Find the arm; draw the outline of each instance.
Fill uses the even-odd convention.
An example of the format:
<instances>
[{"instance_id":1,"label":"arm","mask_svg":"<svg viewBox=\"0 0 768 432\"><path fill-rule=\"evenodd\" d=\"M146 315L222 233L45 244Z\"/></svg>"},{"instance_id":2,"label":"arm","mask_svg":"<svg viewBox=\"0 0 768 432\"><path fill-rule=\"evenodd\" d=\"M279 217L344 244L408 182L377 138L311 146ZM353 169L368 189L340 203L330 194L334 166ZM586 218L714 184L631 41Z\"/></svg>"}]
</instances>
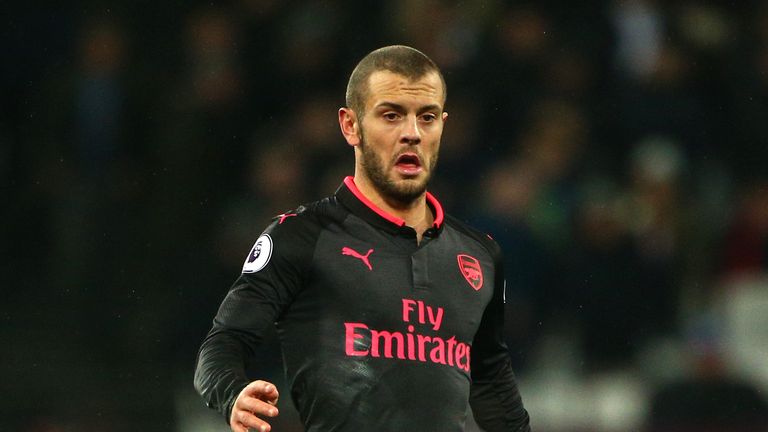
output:
<instances>
[{"instance_id":1,"label":"arm","mask_svg":"<svg viewBox=\"0 0 768 432\"><path fill-rule=\"evenodd\" d=\"M258 350L267 331L287 308L303 285L303 277L310 263L315 239L305 222L292 217L284 226L274 222L257 241L244 265L243 272L225 297L213 322L213 326L203 342L198 355L194 379L195 387L209 407L218 410L235 429L235 423L253 423L253 427L261 426L260 420L252 415L244 420L238 417L250 415L250 410L266 416L272 416L277 398L277 391L271 383L252 381L246 374L246 363ZM265 235L269 235L269 241L264 240Z\"/></svg>"},{"instance_id":2,"label":"arm","mask_svg":"<svg viewBox=\"0 0 768 432\"><path fill-rule=\"evenodd\" d=\"M470 393L470 402L477 424L489 432L530 432L528 413L524 408L511 365L511 360L503 336L504 304L504 278L500 252L494 242L495 282L493 298L486 309L473 343L471 365L472 383Z\"/></svg>"},{"instance_id":3,"label":"arm","mask_svg":"<svg viewBox=\"0 0 768 432\"><path fill-rule=\"evenodd\" d=\"M248 281L248 277L244 274L238 280L223 301L214 320L213 327L203 342L199 351L194 379L195 387L208 406L220 412L229 423L231 419L233 406L237 397L251 382L245 371L247 359L252 357L262 342L265 334L276 316L272 311L275 307L268 304L269 300L264 295L264 289Z\"/></svg>"}]
</instances>

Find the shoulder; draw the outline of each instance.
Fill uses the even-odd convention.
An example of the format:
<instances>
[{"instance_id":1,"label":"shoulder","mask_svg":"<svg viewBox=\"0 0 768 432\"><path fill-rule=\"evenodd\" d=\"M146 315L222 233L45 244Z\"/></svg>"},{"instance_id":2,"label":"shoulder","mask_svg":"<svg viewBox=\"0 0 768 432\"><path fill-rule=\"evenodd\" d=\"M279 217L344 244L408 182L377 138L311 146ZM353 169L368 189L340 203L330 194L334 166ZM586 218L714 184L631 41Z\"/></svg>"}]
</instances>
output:
<instances>
[{"instance_id":1,"label":"shoulder","mask_svg":"<svg viewBox=\"0 0 768 432\"><path fill-rule=\"evenodd\" d=\"M498 244L490 235L479 230L451 215L446 215L445 220L446 228L449 227L465 237L470 241L474 241L487 251L495 260L499 259L501 255L501 250Z\"/></svg>"},{"instance_id":2,"label":"shoulder","mask_svg":"<svg viewBox=\"0 0 768 432\"><path fill-rule=\"evenodd\" d=\"M254 273L262 269L270 260L279 259L290 261L305 261L312 256L318 238L323 229L341 216L339 206L332 196L321 200L305 204L293 209L274 216L271 221L255 241L243 266L243 273Z\"/></svg>"},{"instance_id":3,"label":"shoulder","mask_svg":"<svg viewBox=\"0 0 768 432\"><path fill-rule=\"evenodd\" d=\"M268 234L283 237L289 237L303 236L321 231L326 226L343 217L343 210L334 197L326 197L326 198L313 202L301 205L296 208L274 216L265 230L263 234Z\"/></svg>"}]
</instances>

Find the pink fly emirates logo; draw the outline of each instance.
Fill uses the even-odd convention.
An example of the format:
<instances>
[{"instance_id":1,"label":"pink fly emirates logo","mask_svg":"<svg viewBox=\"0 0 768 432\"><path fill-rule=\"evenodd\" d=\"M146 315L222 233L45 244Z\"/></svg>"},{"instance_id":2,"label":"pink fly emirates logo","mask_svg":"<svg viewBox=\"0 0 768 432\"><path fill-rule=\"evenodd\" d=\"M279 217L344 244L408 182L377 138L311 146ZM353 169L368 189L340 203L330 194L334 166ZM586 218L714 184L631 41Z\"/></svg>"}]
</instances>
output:
<instances>
[{"instance_id":1,"label":"pink fly emirates logo","mask_svg":"<svg viewBox=\"0 0 768 432\"><path fill-rule=\"evenodd\" d=\"M345 352L347 356L358 357L370 356L376 358L381 357L393 359L415 361L445 365L455 367L466 372L470 372L470 357L471 345L457 340L455 336L446 338L433 334L425 334L417 330L436 332L441 328L444 316L444 308L431 306L422 301L403 298L402 303L402 320L408 324L405 331L398 331L376 330L363 323L345 322Z\"/></svg>"}]
</instances>

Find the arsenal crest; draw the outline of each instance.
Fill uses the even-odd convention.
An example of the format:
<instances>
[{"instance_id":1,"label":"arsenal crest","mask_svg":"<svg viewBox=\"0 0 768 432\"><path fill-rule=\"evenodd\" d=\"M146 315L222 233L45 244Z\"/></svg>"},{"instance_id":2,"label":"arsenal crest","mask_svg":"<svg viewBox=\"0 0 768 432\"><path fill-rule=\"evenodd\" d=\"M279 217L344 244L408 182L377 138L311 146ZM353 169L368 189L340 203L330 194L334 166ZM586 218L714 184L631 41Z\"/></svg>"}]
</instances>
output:
<instances>
[{"instance_id":1,"label":"arsenal crest","mask_svg":"<svg viewBox=\"0 0 768 432\"><path fill-rule=\"evenodd\" d=\"M475 258L471 256L463 254L457 255L458 265L462 275L472 288L477 291L483 286L483 276L481 267L479 261Z\"/></svg>"}]
</instances>

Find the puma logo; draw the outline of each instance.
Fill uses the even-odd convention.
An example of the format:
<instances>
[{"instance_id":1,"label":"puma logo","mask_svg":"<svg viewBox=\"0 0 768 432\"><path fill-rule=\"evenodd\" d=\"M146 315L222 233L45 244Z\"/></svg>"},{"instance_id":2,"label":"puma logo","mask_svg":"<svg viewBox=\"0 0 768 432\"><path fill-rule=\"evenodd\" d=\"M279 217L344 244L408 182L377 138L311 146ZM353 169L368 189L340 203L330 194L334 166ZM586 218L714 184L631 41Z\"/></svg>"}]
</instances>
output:
<instances>
[{"instance_id":1,"label":"puma logo","mask_svg":"<svg viewBox=\"0 0 768 432\"><path fill-rule=\"evenodd\" d=\"M364 255L363 255L352 249L348 247L343 247L341 253L345 255L351 256L359 259L368 267L369 271L372 271L372 266L369 260L369 256L375 249L371 249Z\"/></svg>"}]
</instances>

